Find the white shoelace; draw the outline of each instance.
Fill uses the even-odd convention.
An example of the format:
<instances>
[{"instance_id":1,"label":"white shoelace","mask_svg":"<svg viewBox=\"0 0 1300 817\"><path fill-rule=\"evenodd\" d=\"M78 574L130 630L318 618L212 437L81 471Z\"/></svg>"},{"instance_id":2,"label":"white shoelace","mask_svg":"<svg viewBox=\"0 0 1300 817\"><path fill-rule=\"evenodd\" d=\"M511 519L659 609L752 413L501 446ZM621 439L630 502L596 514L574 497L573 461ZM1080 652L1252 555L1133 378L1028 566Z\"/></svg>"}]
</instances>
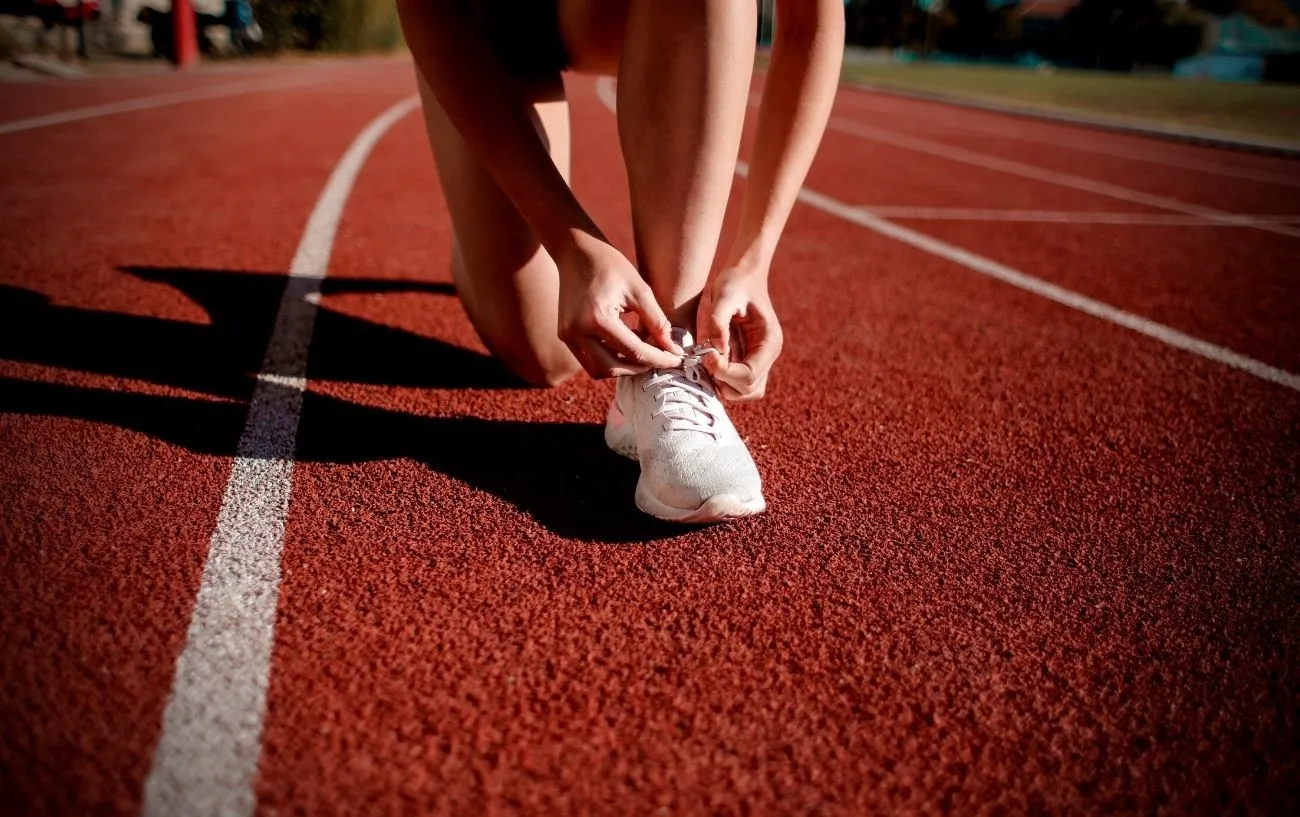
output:
<instances>
[{"instance_id":1,"label":"white shoelace","mask_svg":"<svg viewBox=\"0 0 1300 817\"><path fill-rule=\"evenodd\" d=\"M645 390L657 388L656 394L661 406L651 414L651 418L662 416L668 419L664 430L687 430L705 433L717 439L719 433L716 427L720 408L708 374L701 364L699 354L689 354L684 358L682 368L655 369L644 385Z\"/></svg>"}]
</instances>

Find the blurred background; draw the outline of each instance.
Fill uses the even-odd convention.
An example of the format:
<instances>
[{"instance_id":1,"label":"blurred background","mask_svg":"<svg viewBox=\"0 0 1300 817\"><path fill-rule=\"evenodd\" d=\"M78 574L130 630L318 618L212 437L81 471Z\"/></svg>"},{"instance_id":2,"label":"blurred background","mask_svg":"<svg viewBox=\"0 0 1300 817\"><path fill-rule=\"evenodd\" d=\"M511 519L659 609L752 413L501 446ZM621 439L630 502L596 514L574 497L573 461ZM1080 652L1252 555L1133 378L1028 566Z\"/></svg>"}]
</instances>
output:
<instances>
[{"instance_id":1,"label":"blurred background","mask_svg":"<svg viewBox=\"0 0 1300 817\"><path fill-rule=\"evenodd\" d=\"M384 52L401 47L401 32L393 0L188 0L195 17L201 53L210 58L239 57L259 54L282 55L288 52ZM23 63L32 55L68 60L92 61L119 58L173 58L172 0L0 0L0 56Z\"/></svg>"},{"instance_id":2,"label":"blurred background","mask_svg":"<svg viewBox=\"0 0 1300 817\"><path fill-rule=\"evenodd\" d=\"M1295 81L1300 78L1300 0L855 0L847 5L849 43L865 47L895 49L908 57L1035 66L1047 64L1117 72L1144 71L1223 79Z\"/></svg>"},{"instance_id":3,"label":"blurred background","mask_svg":"<svg viewBox=\"0 0 1300 817\"><path fill-rule=\"evenodd\" d=\"M846 78L875 88L1106 117L1134 117L1180 127L1207 129L1274 139L1300 139L1300 0L846 0ZM0 0L0 57L10 78L26 72L67 76L140 69L140 64L175 59L173 0ZM200 55L212 61L316 54L395 52L404 46L393 0L190 0ZM759 46L770 44L775 28L774 0L756 0L760 13Z\"/></svg>"}]
</instances>

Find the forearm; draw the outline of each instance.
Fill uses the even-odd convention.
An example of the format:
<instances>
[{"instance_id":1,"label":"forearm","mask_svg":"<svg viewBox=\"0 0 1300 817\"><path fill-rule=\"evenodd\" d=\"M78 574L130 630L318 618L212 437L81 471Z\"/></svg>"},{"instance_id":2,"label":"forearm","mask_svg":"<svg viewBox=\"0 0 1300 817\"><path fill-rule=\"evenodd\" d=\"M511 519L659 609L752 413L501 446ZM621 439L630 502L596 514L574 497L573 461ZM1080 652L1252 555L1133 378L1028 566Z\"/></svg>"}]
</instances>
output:
<instances>
[{"instance_id":1,"label":"forearm","mask_svg":"<svg viewBox=\"0 0 1300 817\"><path fill-rule=\"evenodd\" d=\"M728 266L766 270L825 130L839 77L844 43L844 14L841 0L795 0L778 7L775 42L759 113L758 128L742 205L741 223L728 260Z\"/></svg>"},{"instance_id":2,"label":"forearm","mask_svg":"<svg viewBox=\"0 0 1300 817\"><path fill-rule=\"evenodd\" d=\"M468 3L461 0L397 0L405 37L419 69L453 125L510 199L553 257L560 257L584 234L604 240L599 230L577 200L549 154L528 113L528 105L521 89L475 25Z\"/></svg>"}]
</instances>

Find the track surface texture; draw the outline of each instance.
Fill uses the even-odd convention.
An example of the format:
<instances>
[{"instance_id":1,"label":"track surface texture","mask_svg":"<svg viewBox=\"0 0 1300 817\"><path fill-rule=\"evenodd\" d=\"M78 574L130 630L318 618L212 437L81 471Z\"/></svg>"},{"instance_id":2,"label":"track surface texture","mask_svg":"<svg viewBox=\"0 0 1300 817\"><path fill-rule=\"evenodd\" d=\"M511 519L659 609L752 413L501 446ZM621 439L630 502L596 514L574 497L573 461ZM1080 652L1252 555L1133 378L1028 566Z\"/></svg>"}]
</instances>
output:
<instances>
[{"instance_id":1,"label":"track surface texture","mask_svg":"<svg viewBox=\"0 0 1300 817\"><path fill-rule=\"evenodd\" d=\"M775 263L772 288L788 339L767 400L732 411L764 474L769 512L732 525L678 530L640 516L632 502L636 466L604 450L600 428L610 386L581 379L551 392L520 388L477 342L449 284L449 224L417 112L399 118L364 158L324 257L301 255L331 174L366 126L415 90L408 63L362 60L224 74L38 83L0 89L0 142L0 812L8 814L1297 814L1300 795L1300 163L980 113L846 89ZM613 118L592 78L569 78L577 192L618 245L630 253L629 208ZM211 607L237 617L266 609L266 655L235 642L221 664L193 664ZM265 698L205 732L188 720L185 679L218 690L206 704L222 714L224 689L256 688ZM205 595L246 540L265 534L270 563L255 562L243 595ZM313 317L304 379L271 365L293 307ZM307 313L292 297L303 258L328 262ZM33 126L34 118L150 97L151 105ZM237 792L203 777L221 752L246 771ZM265 424L297 445L291 462L254 446ZM1055 286L1056 298L981 271L993 267ZM259 410L276 388L290 395L293 423ZM283 514L261 508L272 479L288 492ZM274 522L246 531L232 511L251 508Z\"/></svg>"}]
</instances>

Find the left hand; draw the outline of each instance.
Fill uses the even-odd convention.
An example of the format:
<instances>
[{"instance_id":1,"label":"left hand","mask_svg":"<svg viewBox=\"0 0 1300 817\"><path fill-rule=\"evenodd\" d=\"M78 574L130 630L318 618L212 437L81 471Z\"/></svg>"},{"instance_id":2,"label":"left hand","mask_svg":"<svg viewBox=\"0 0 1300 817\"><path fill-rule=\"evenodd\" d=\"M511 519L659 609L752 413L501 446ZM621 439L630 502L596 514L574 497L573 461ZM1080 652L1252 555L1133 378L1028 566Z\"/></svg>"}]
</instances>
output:
<instances>
[{"instance_id":1,"label":"left hand","mask_svg":"<svg viewBox=\"0 0 1300 817\"><path fill-rule=\"evenodd\" d=\"M697 314L697 344L709 340L721 353L703 356L702 363L714 378L721 396L732 401L755 400L765 395L769 371L782 350L783 334L768 293L767 270L733 267L722 271L705 286Z\"/></svg>"}]
</instances>

